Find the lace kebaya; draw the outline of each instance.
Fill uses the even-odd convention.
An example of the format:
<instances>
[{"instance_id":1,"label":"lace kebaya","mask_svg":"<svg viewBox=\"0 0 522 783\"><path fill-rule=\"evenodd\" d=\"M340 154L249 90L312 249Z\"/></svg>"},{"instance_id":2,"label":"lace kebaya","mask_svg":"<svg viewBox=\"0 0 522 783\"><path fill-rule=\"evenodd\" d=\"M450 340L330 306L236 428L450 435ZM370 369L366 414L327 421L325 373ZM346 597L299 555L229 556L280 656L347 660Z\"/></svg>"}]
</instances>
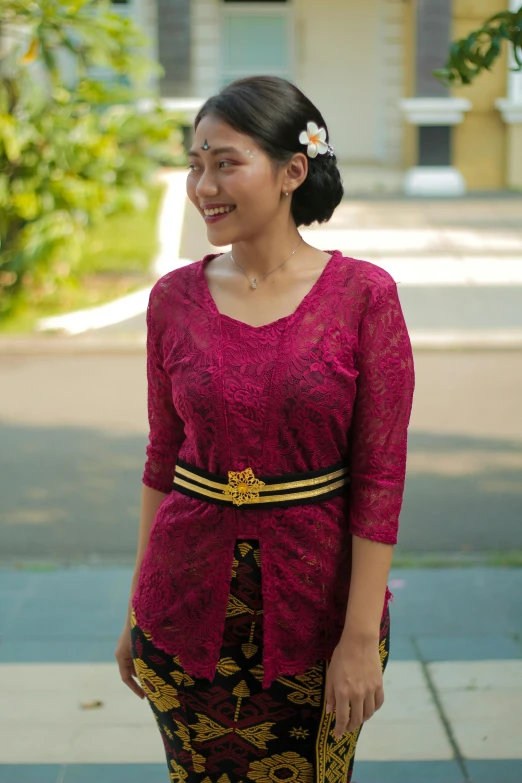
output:
<instances>
[{"instance_id":1,"label":"lace kebaya","mask_svg":"<svg viewBox=\"0 0 522 783\"><path fill-rule=\"evenodd\" d=\"M405 483L407 438L414 386L414 358L394 279L386 271L372 263L343 256L335 250L317 282L292 314L257 328L219 313L205 281L205 267L215 254L166 275L158 281L151 292L147 316L148 407L150 431L143 483L167 495L156 513L133 601L139 625L150 633L155 645L178 658L191 675L212 680L218 663L237 538L256 538L260 541L264 615L263 687L282 674L299 674L319 659L330 658L343 630L350 583L352 535L395 545ZM313 471L349 460L350 483L344 495L308 505L271 509L214 505L171 489L177 457L194 466L224 476L250 467L256 476L277 476ZM391 594L387 590L383 607L383 615Z\"/></svg>"}]
</instances>

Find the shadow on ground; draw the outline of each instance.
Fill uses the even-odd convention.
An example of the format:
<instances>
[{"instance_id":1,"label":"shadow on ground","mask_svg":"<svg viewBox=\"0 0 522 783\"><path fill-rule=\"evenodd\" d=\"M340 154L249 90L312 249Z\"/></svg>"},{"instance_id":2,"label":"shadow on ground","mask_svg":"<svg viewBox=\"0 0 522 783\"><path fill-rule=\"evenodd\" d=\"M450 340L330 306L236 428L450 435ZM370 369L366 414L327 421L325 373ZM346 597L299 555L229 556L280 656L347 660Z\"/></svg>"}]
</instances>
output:
<instances>
[{"instance_id":1,"label":"shadow on ground","mask_svg":"<svg viewBox=\"0 0 522 783\"><path fill-rule=\"evenodd\" d=\"M3 446L0 467L0 494L2 501L0 516L0 549L3 558L23 558L71 560L76 562L98 560L131 563L136 552L142 473L147 436L110 435L98 430L69 427L26 427L4 423L0 428L0 438ZM398 552L455 552L522 549L520 468L522 463L522 446L500 440L414 433L409 436L408 476L402 513Z\"/></svg>"}]
</instances>

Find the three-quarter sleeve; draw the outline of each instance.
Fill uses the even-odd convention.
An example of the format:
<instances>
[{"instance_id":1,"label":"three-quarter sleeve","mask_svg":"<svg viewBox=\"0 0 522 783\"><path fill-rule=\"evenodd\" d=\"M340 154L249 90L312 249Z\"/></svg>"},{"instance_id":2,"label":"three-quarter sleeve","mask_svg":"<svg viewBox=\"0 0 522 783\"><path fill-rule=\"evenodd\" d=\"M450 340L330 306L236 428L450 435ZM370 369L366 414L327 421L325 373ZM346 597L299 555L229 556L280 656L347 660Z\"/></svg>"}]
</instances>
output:
<instances>
[{"instance_id":1,"label":"three-quarter sleeve","mask_svg":"<svg viewBox=\"0 0 522 783\"><path fill-rule=\"evenodd\" d=\"M158 332L154 317L154 310L161 306L154 300L156 290L152 289L147 310L147 365L149 440L146 450L147 457L142 480L146 486L167 494L171 491L176 460L184 435L183 423L176 411L173 403L171 379L163 366L161 336Z\"/></svg>"},{"instance_id":2,"label":"three-quarter sleeve","mask_svg":"<svg viewBox=\"0 0 522 783\"><path fill-rule=\"evenodd\" d=\"M357 390L351 426L351 477L349 526L351 534L389 544L396 544L406 473L407 433L411 412L415 380L412 349L395 282L389 274L380 269L381 273L377 286L372 286L368 303L360 323L357 356Z\"/></svg>"}]
</instances>

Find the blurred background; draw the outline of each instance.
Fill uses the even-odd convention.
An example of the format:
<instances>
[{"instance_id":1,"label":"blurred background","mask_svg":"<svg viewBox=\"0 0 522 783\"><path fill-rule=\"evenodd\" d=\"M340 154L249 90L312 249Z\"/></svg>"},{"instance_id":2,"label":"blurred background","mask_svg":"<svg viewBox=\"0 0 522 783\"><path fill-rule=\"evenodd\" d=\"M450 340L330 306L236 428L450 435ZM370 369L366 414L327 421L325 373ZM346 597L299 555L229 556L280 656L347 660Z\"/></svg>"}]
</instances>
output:
<instances>
[{"instance_id":1,"label":"blurred background","mask_svg":"<svg viewBox=\"0 0 522 783\"><path fill-rule=\"evenodd\" d=\"M381 265L395 277L415 354L416 392L409 434L408 472L399 539L390 584L395 597L386 705L361 734L355 783L522 783L522 68L522 9L520 0L279 0L232 2L228 0L0 0L0 694L6 705L0 716L0 783L154 783L168 780L161 740L149 710L120 683L113 653L124 619L137 543L141 479L146 443L145 312L151 287L162 274L214 252L198 214L185 197L186 154L197 109L225 84L247 74L273 74L293 80L322 110L340 163L346 195L330 223L303 230L306 241Z\"/></svg>"}]
</instances>

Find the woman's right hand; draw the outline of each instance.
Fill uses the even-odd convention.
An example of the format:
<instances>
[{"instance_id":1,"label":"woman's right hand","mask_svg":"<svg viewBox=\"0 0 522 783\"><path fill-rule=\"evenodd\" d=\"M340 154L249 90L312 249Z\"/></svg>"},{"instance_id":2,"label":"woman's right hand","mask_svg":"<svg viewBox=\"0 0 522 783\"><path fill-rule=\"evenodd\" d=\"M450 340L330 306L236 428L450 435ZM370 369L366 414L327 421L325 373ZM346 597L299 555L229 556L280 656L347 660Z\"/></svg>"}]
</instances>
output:
<instances>
[{"instance_id":1,"label":"woman's right hand","mask_svg":"<svg viewBox=\"0 0 522 783\"><path fill-rule=\"evenodd\" d=\"M130 630L127 626L122 633L118 642L115 652L115 657L117 661L122 681L141 699L145 699L145 694L138 683L132 655L132 651Z\"/></svg>"}]
</instances>

